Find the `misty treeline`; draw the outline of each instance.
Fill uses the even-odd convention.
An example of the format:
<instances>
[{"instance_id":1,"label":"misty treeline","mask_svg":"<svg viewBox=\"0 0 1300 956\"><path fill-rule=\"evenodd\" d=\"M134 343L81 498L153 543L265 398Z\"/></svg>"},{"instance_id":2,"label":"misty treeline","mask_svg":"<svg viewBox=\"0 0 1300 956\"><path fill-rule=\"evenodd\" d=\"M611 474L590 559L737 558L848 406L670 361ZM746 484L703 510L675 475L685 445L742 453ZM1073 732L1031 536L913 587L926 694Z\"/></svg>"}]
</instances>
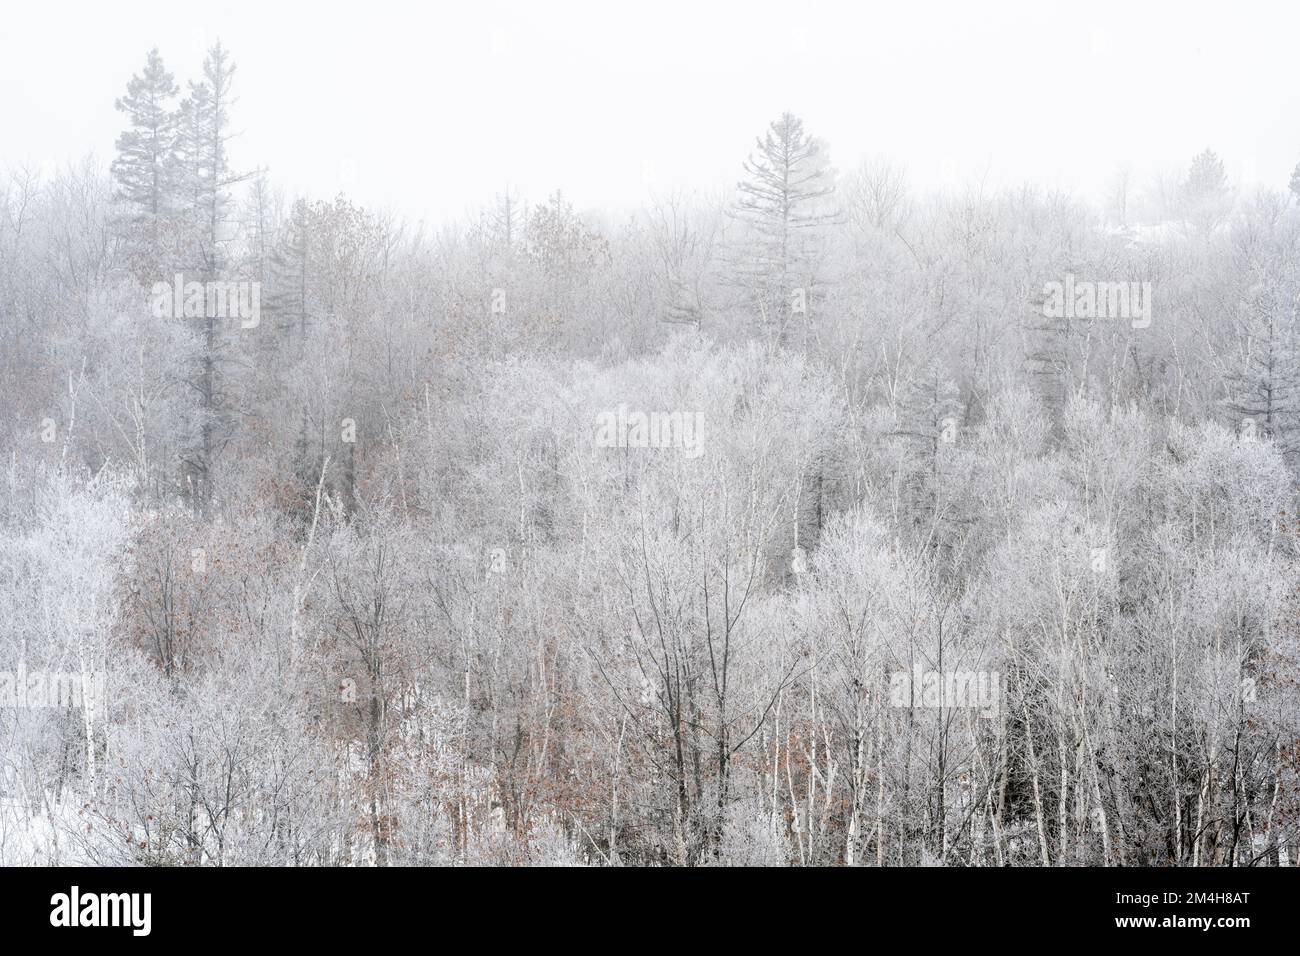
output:
<instances>
[{"instance_id":1,"label":"misty treeline","mask_svg":"<svg viewBox=\"0 0 1300 956\"><path fill-rule=\"evenodd\" d=\"M183 864L589 863L593 864L1296 865L1300 860L1300 688L1293 492L1300 428L1296 340L1300 214L1289 192L1235 189L1209 150L1168 183L1117 174L1102 208L1031 188L922 195L886 160L838 171L825 144L786 113L736 156L738 187L724 195L660 194L633 215L580 212L563 196L498 195L465 221L429 228L337 198L296 197L264 170L231 165L238 120L234 60L217 45L190 82L178 83L155 51L118 100L123 129L111 156L55 171L7 171L0 200L0 671L83 676L73 707L0 706L0 861ZM1152 284L1150 323L1044 316L1044 284L1064 280ZM183 280L258 284L258 321L158 313L150 290ZM698 450L593 440L602 414L694 415ZM898 673L993 674L993 707L890 699Z\"/></svg>"}]
</instances>

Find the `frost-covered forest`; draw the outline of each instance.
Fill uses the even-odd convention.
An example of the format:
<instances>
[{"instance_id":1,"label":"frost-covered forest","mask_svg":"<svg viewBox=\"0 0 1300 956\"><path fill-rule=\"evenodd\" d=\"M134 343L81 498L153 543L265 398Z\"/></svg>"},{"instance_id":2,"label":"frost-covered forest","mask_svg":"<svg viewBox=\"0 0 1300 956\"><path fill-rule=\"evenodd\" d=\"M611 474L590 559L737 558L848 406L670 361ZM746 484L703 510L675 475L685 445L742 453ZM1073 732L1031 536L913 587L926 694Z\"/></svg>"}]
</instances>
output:
<instances>
[{"instance_id":1,"label":"frost-covered forest","mask_svg":"<svg viewBox=\"0 0 1300 956\"><path fill-rule=\"evenodd\" d=\"M1300 176L1271 190L1240 187L1209 148L1167 182L1115 175L1102 204L1039 188L922 190L886 158L836 165L833 145L782 106L735 151L735 188L651 194L634 214L576 207L564 193L473 197L478 213L438 225L295 189L292 170L256 166L257 142L230 143L249 100L231 52L215 44L203 63L174 63L152 50L116 99L121 135L83 163L0 169L0 863L211 865L583 864L596 865L1300 865L1300 620L1295 480L1300 461Z\"/></svg>"}]
</instances>

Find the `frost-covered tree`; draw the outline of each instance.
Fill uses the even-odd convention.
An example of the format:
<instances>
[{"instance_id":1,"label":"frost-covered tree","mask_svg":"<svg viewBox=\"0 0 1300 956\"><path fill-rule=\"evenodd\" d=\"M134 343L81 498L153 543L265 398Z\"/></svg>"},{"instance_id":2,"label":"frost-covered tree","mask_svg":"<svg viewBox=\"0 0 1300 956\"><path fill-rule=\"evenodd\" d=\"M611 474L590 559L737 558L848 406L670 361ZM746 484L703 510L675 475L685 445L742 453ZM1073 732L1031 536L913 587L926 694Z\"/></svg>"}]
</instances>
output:
<instances>
[{"instance_id":1,"label":"frost-covered tree","mask_svg":"<svg viewBox=\"0 0 1300 956\"><path fill-rule=\"evenodd\" d=\"M1207 149L1194 158L1181 189L1181 196L1185 211L1184 216L1200 234L1211 234L1226 218L1231 208L1231 199L1226 172L1222 161L1213 150Z\"/></svg>"},{"instance_id":2,"label":"frost-covered tree","mask_svg":"<svg viewBox=\"0 0 1300 956\"><path fill-rule=\"evenodd\" d=\"M734 277L750 295L749 305L760 312L763 325L783 342L799 324L808 320L808 306L821 279L818 273L819 231L836 217L829 200L835 189L825 145L805 132L802 120L788 112L772 122L744 165L745 177L736 185L740 194L732 213L748 227Z\"/></svg>"},{"instance_id":3,"label":"frost-covered tree","mask_svg":"<svg viewBox=\"0 0 1300 956\"><path fill-rule=\"evenodd\" d=\"M126 95L115 100L116 109L127 115L130 126L116 140L117 155L112 164L116 199L127 207L126 225L134 241L145 246L139 252L147 259L140 267L157 269L157 263L148 260L157 256L164 231L170 228L169 217L175 212L179 198L179 116L175 102L179 90L171 73L166 70L158 49L154 48L148 54L144 70L128 82Z\"/></svg>"}]
</instances>

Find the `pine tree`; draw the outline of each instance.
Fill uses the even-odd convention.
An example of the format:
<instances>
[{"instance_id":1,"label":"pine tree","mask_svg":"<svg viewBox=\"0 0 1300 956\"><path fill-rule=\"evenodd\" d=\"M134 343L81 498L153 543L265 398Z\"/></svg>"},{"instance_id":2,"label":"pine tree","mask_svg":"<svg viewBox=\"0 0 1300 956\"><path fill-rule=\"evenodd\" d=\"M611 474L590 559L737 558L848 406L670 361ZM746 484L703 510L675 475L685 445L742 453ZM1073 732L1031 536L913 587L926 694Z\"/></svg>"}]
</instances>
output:
<instances>
[{"instance_id":1,"label":"pine tree","mask_svg":"<svg viewBox=\"0 0 1300 956\"><path fill-rule=\"evenodd\" d=\"M277 319L277 327L281 332L290 333L296 328L300 347L305 343L310 319L310 292L312 267L310 234L312 230L311 208L305 200L295 200L270 258L270 273L272 284L267 297L268 311Z\"/></svg>"},{"instance_id":2,"label":"pine tree","mask_svg":"<svg viewBox=\"0 0 1300 956\"><path fill-rule=\"evenodd\" d=\"M1189 199L1195 200L1218 197L1227 190L1227 179L1223 163L1213 150L1207 149L1194 158L1184 188L1185 193Z\"/></svg>"},{"instance_id":3,"label":"pine tree","mask_svg":"<svg viewBox=\"0 0 1300 956\"><path fill-rule=\"evenodd\" d=\"M817 231L837 218L826 203L834 190L831 171L822 144L805 134L802 121L789 112L773 123L743 166L748 178L737 184L741 195L733 214L751 228L753 237L735 279L750 291L766 327L775 329L783 341L795 315L806 316L809 295L816 284L815 266Z\"/></svg>"},{"instance_id":4,"label":"pine tree","mask_svg":"<svg viewBox=\"0 0 1300 956\"><path fill-rule=\"evenodd\" d=\"M513 257L516 249L522 240L528 210L517 194L512 194L508 185L505 193L498 196L491 214L489 226L490 235L494 250L508 258Z\"/></svg>"},{"instance_id":5,"label":"pine tree","mask_svg":"<svg viewBox=\"0 0 1300 956\"><path fill-rule=\"evenodd\" d=\"M240 269L245 275L264 286L267 280L276 226L276 215L275 200L265 172L261 171L253 178L248 195L244 203L242 216L246 232L246 253Z\"/></svg>"},{"instance_id":6,"label":"pine tree","mask_svg":"<svg viewBox=\"0 0 1300 956\"><path fill-rule=\"evenodd\" d=\"M219 41L208 52L203 65L203 80L190 84L190 94L181 107L181 147L185 197L201 249L200 266L206 278L219 277L225 264L224 247L233 237L227 217L231 201L230 187L250 178L249 174L236 174L230 169L226 146L230 138L230 112L235 102L231 92L235 66Z\"/></svg>"},{"instance_id":7,"label":"pine tree","mask_svg":"<svg viewBox=\"0 0 1300 956\"><path fill-rule=\"evenodd\" d=\"M115 108L129 116L130 126L116 140L117 155L112 164L115 199L126 206L125 223L128 247L135 261L131 264L142 274L156 273L165 220L173 213L178 197L178 113L172 104L179 91L172 74L166 70L158 50L154 48L149 52L143 73L135 76L128 82L126 95L115 100Z\"/></svg>"},{"instance_id":8,"label":"pine tree","mask_svg":"<svg viewBox=\"0 0 1300 956\"><path fill-rule=\"evenodd\" d=\"M159 217L169 213L174 198L177 113L171 103L179 91L172 74L165 70L158 48L149 51L144 72L131 78L127 85L127 95L115 100L115 108L129 116L131 128L123 132L116 141L118 156L111 165L116 187L115 198L131 205L137 215Z\"/></svg>"},{"instance_id":9,"label":"pine tree","mask_svg":"<svg viewBox=\"0 0 1300 956\"><path fill-rule=\"evenodd\" d=\"M1202 234L1211 234L1227 217L1232 205L1223 163L1214 151L1207 149L1194 158L1187 178L1181 187L1186 219Z\"/></svg>"},{"instance_id":10,"label":"pine tree","mask_svg":"<svg viewBox=\"0 0 1300 956\"><path fill-rule=\"evenodd\" d=\"M203 65L203 80L190 84L190 94L181 107L181 143L183 187L187 216L197 249L192 266L204 282L223 278L227 264L224 249L236 233L226 218L231 202L230 187L250 177L231 172L226 148L230 135L231 88L235 67L220 42L209 49ZM206 512L212 500L215 461L232 437L234 416L227 400L227 373L233 359L223 319L209 315L204 317L200 353L193 384L200 406L200 442L188 457L194 501L199 511Z\"/></svg>"},{"instance_id":11,"label":"pine tree","mask_svg":"<svg viewBox=\"0 0 1300 956\"><path fill-rule=\"evenodd\" d=\"M1297 288L1293 270L1285 263L1258 262L1246 263L1241 270L1248 283L1238 307L1234 323L1240 356L1228 374L1226 406L1231 423L1244 435L1272 438L1289 459L1300 450L1300 395L1296 392L1300 377L1300 341L1296 341L1300 318L1297 314Z\"/></svg>"}]
</instances>

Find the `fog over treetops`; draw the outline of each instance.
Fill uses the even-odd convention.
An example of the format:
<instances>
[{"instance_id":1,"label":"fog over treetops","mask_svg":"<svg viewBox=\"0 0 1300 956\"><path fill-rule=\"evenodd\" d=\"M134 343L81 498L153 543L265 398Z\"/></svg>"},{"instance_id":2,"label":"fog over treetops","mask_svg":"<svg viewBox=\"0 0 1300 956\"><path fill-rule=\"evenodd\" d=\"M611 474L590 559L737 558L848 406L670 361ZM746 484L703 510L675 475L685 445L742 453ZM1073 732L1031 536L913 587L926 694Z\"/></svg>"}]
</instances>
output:
<instances>
[{"instance_id":1,"label":"fog over treetops","mask_svg":"<svg viewBox=\"0 0 1300 956\"><path fill-rule=\"evenodd\" d=\"M845 148L784 96L737 143L722 185L703 146L697 183L651 171L639 200L628 199L625 174L647 158L625 148L604 181L538 183L558 162L523 136L507 158L426 113L438 147L418 189L398 146L339 147L361 189L319 191L262 158L241 117L263 110L239 49L214 40L196 62L140 42L107 44L127 82L73 69L89 114L115 131L88 154L0 165L0 865L597 865L1294 866L1300 863L1300 634L1295 481L1300 445L1300 166L1270 180L1278 132L1212 141L1224 110L1203 108L1208 131L1172 168L1160 168L1161 140L1133 163L1119 141L1096 179L1079 190L973 166L951 184L916 176L898 148L833 109ZM335 102L303 85L304 111L328 113L339 138L411 117L360 95ZM481 194L446 173L479 149L488 168L518 170ZM556 104L598 144L604 106ZM490 58L502 83L529 84L521 63ZM668 109L646 118L657 138L679 135ZM392 179L364 156L392 152Z\"/></svg>"}]
</instances>

